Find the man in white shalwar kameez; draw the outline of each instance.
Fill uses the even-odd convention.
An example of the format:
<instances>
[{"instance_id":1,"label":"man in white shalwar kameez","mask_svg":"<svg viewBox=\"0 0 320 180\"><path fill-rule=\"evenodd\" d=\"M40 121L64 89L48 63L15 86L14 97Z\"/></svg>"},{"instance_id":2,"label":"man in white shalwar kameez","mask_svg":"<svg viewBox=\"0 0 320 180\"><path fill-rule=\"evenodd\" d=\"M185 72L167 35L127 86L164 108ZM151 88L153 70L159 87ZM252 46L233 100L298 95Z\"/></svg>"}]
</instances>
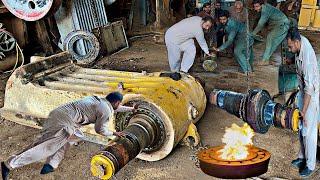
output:
<instances>
[{"instance_id":1,"label":"man in white shalwar kameez","mask_svg":"<svg viewBox=\"0 0 320 180\"><path fill-rule=\"evenodd\" d=\"M175 24L166 31L165 36L165 42L166 44L170 69L173 72L183 72L187 73L193 64L196 54L196 49L193 38L195 38L205 54L210 55L209 52L208 46L205 39L203 30L209 30L213 23L212 17L208 16L202 18L197 16L193 16L195 17L186 18ZM181 52L184 54L181 61Z\"/></svg>"},{"instance_id":2,"label":"man in white shalwar kameez","mask_svg":"<svg viewBox=\"0 0 320 180\"><path fill-rule=\"evenodd\" d=\"M80 100L68 103L60 106L50 112L48 117L45 121L40 138L34 143L21 152L11 157L6 161L1 163L2 177L4 180L8 178L10 170L24 166L44 159L48 159L41 171L40 174L46 174L54 171L58 166L62 160L66 151L75 141L79 141L85 135L81 132L80 127L89 124L95 124L95 131L99 134L106 136L123 136L124 132L113 132L108 129L107 124L111 116L114 112L114 110L118 112L132 111L138 107L128 107L120 105L123 95L117 92L113 92L106 96L106 98L101 98L94 96L86 97Z\"/></svg>"},{"instance_id":3,"label":"man in white shalwar kameez","mask_svg":"<svg viewBox=\"0 0 320 180\"><path fill-rule=\"evenodd\" d=\"M300 35L296 27L289 30L287 38L288 42L289 50L296 54L296 64L299 84L298 107L301 113L302 119L299 125L299 129L300 149L298 159L292 161L292 164L299 169L300 176L305 177L310 176L315 169L316 162L317 140L317 128L319 117L319 72L318 65L315 53L313 48L310 43L308 39Z\"/></svg>"}]
</instances>

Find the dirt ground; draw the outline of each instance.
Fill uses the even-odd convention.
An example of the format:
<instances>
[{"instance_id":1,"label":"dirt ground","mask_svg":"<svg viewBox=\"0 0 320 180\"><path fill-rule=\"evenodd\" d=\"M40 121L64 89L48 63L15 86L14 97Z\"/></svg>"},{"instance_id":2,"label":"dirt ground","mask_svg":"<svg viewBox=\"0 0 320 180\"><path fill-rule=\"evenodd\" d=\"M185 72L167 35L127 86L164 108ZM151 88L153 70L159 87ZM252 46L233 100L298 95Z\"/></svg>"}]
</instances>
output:
<instances>
[{"instance_id":1,"label":"dirt ground","mask_svg":"<svg viewBox=\"0 0 320 180\"><path fill-rule=\"evenodd\" d=\"M119 172L115 175L113 179L135 179L139 180L146 179L216 179L203 173L195 164L191 157L195 152L188 147L178 145L169 156L162 160L155 162L148 162L136 159L132 161ZM270 66L262 67L255 67L255 73L248 78L238 73L238 66L232 58L220 58L218 61L218 69L213 73L209 73L203 72L199 58L196 62L190 73L201 78L206 82L205 91L209 92L214 88L226 89L241 92L246 92L248 88L257 87L266 89L273 95L277 93L277 67ZM169 70L166 54L166 49L164 45L154 43L152 38L137 39L132 43L130 48L115 55L99 60L93 67L108 69L130 71L143 71L152 72L165 70ZM261 179L275 179L279 178L290 179L299 179L298 171L291 166L290 162L297 157L299 144L297 135L289 131L271 128L266 134L257 134L254 138L254 145L268 150L271 154L268 172L260 176ZM90 160L93 155L104 147L102 146L87 142L82 142L77 146L72 147L67 153L60 167L53 173L46 175L40 175L39 173L43 163L36 163L13 171L10 179L44 179L48 180L59 179L96 179L91 176L90 169ZM200 134L203 144L214 146L222 144L221 139L224 133L224 129L233 123L242 124L240 120L233 116L208 104L206 111L203 117L197 124L198 130ZM21 126L6 120L0 120L0 160L2 161L25 147L33 141L39 133L39 131L28 127ZM308 36L316 50L320 54L320 45L319 35L313 34ZM258 43L255 47L255 59L260 59L264 45ZM3 104L4 91L6 80L1 80L0 87L1 91L0 98L0 103ZM318 163L316 172L310 179L320 179L320 172ZM279 53L275 53L275 59L279 59Z\"/></svg>"}]
</instances>

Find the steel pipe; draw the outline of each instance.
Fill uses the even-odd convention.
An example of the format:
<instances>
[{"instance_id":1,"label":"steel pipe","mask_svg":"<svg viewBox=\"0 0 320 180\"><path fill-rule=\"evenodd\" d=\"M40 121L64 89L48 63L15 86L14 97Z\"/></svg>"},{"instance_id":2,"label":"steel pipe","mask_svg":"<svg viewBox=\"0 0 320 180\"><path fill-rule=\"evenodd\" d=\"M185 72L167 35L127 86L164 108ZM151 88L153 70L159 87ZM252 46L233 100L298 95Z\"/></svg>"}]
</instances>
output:
<instances>
[{"instance_id":1,"label":"steel pipe","mask_svg":"<svg viewBox=\"0 0 320 180\"><path fill-rule=\"evenodd\" d=\"M210 95L210 102L220 108L225 110L229 113L234 115L240 118L247 123L253 128L255 132L262 133L266 133L270 127L270 126L274 126L278 128L282 128L289 129L294 131L298 131L298 124L300 115L298 109L294 108L286 107L278 103L272 101L270 96L268 92L264 90L260 89L251 89L247 94L243 94L229 91L219 90L214 90Z\"/></svg>"}]
</instances>

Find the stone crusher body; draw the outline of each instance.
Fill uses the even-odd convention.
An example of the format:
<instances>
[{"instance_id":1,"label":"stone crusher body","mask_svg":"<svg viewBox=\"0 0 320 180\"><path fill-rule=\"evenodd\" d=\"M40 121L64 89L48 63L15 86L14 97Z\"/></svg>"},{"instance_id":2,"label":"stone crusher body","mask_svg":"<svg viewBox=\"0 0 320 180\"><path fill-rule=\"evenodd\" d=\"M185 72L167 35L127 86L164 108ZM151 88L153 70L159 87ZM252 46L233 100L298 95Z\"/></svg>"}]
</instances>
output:
<instances>
[{"instance_id":1,"label":"stone crusher body","mask_svg":"<svg viewBox=\"0 0 320 180\"><path fill-rule=\"evenodd\" d=\"M113 117L109 122L108 126L110 130L119 130L127 132L127 136L116 142L111 141L105 137L95 133L93 125L83 126L82 130L86 135L86 140L105 145L110 144L106 148L114 154L103 152L92 159L93 165L92 170L95 175L99 174L100 161L104 167L113 169L113 172L108 169L103 170L110 177L130 160L137 157L143 160L152 161L156 161L165 158L180 141L184 139L193 139L195 143L199 143L199 136L193 123L197 122L203 114L206 106L206 97L203 89L200 84L191 76L183 74L181 81L175 81L168 77L163 77L166 73L137 73L83 68L73 63L69 54L64 52L47 58L43 60L26 65L18 69L12 74L7 83L5 95L5 102L4 106L0 111L2 117L20 124L36 128L40 128L51 110L63 104L86 96L95 95L102 97L113 91L117 91L120 84L123 88L122 92L124 95L124 104L138 103L139 107L138 111L134 113L120 113L116 114L117 118Z\"/></svg>"}]
</instances>

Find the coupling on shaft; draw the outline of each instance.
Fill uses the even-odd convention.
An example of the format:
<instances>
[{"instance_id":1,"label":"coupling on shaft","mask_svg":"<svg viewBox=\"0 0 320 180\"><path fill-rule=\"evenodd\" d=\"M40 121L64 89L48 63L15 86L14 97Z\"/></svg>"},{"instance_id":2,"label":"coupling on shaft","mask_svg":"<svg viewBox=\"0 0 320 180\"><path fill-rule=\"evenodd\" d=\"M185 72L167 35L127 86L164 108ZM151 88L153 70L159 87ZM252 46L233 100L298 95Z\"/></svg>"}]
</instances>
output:
<instances>
[{"instance_id":1,"label":"coupling on shaft","mask_svg":"<svg viewBox=\"0 0 320 180\"><path fill-rule=\"evenodd\" d=\"M266 90L258 89L252 89L246 94L238 93L230 91L218 90L213 90L210 95L210 103L215 105L221 109L223 109L229 113L234 115L240 118L247 123L253 128L255 132L262 133L266 133L270 127L270 126L274 126L278 128L282 128L289 129L294 131L298 131L298 126L300 118L300 114L298 109L296 108L287 107L273 101L272 100L270 94Z\"/></svg>"}]
</instances>

